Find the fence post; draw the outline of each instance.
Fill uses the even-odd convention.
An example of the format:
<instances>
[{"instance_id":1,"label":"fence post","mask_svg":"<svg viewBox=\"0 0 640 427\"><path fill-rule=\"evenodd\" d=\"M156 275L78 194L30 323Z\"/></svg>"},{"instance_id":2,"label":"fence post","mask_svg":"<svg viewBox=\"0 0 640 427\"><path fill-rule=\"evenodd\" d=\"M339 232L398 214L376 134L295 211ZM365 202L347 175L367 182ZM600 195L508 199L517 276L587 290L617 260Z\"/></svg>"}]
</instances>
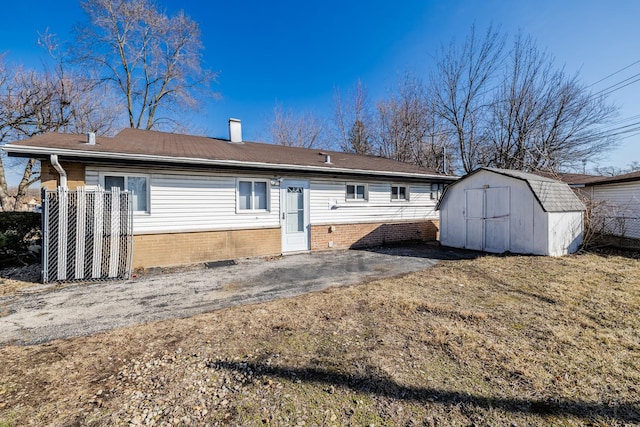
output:
<instances>
[{"instance_id":1,"label":"fence post","mask_svg":"<svg viewBox=\"0 0 640 427\"><path fill-rule=\"evenodd\" d=\"M75 279L83 279L85 276L85 260L86 230L86 213L87 209L86 204L86 193L84 187L79 187L76 192L77 211L76 216L76 229L75 262Z\"/></svg>"},{"instance_id":2,"label":"fence post","mask_svg":"<svg viewBox=\"0 0 640 427\"><path fill-rule=\"evenodd\" d=\"M41 218L42 242L41 257L41 275L43 283L48 283L49 278L48 269L48 254L49 250L47 245L49 237L49 225L48 227L49 212L48 193L46 189L42 187L41 192L41 205L42 209Z\"/></svg>"},{"instance_id":3,"label":"fence post","mask_svg":"<svg viewBox=\"0 0 640 427\"><path fill-rule=\"evenodd\" d=\"M103 231L103 223L104 219L103 210L103 205L104 191L100 190L94 192L93 229L94 242L93 245L92 270L91 278L99 278L102 274L101 268L102 264Z\"/></svg>"},{"instance_id":4,"label":"fence post","mask_svg":"<svg viewBox=\"0 0 640 427\"><path fill-rule=\"evenodd\" d=\"M110 246L108 266L109 276L111 278L118 276L118 272L120 240L120 190L117 186L111 189L110 223Z\"/></svg>"},{"instance_id":5,"label":"fence post","mask_svg":"<svg viewBox=\"0 0 640 427\"><path fill-rule=\"evenodd\" d=\"M67 239L68 231L68 190L62 187L58 187L59 203L58 225L57 254L58 252L57 280L62 281L67 279L68 244Z\"/></svg>"}]
</instances>

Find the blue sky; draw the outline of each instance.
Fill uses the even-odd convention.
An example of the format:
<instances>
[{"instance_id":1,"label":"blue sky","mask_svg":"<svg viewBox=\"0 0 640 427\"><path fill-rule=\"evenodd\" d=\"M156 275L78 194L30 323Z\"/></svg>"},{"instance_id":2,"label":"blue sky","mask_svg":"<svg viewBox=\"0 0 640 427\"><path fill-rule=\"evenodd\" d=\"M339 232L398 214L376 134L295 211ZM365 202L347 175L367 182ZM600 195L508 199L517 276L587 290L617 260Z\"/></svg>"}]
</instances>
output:
<instances>
[{"instance_id":1,"label":"blue sky","mask_svg":"<svg viewBox=\"0 0 640 427\"><path fill-rule=\"evenodd\" d=\"M208 102L196 121L210 136L226 137L228 117L241 118L243 125L243 137L247 140L268 140L267 128L276 101L284 108L330 117L333 111L332 96L335 88L347 91L361 78L372 101L384 96L403 72L408 69L420 76L426 76L437 48L455 38L463 40L473 23L481 31L491 24L512 35L519 31L532 36L540 47L546 48L570 74L578 72L584 84L592 84L640 59L640 2L632 0L578 0L532 1L514 0L384 1L378 0L236 1L155 0L171 14L181 8L201 25L203 36L205 66L220 72L217 88L223 98ZM73 25L84 18L77 0L8 2L3 5L3 24L0 28L0 51L6 51L10 62L37 67L46 55L37 45L37 33L48 29L62 40L68 37ZM625 139L598 165L624 167L634 160L640 161L640 135ZM609 99L621 107L620 119L640 115L640 81L612 93ZM640 72L640 63L591 87L596 92Z\"/></svg>"}]
</instances>

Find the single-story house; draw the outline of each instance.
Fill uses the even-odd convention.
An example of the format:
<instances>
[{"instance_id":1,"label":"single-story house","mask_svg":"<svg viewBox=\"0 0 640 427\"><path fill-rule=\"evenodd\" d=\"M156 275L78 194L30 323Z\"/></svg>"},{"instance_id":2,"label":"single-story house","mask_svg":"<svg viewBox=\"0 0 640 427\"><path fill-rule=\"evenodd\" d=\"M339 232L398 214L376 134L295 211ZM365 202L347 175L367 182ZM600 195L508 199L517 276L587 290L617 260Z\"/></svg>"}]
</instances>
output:
<instances>
[{"instance_id":1,"label":"single-story house","mask_svg":"<svg viewBox=\"0 0 640 427\"><path fill-rule=\"evenodd\" d=\"M243 141L240 121L232 118L229 122L230 135L229 140L126 128L112 137L72 134L48 133L6 145L3 149L11 156L38 158L41 162L42 186L51 190L59 186L109 189L115 187L133 192L133 268L179 265L192 263L313 250L323 250L376 245L388 242L408 240L436 240L439 220L434 207L444 186L456 178L416 166L379 157L266 144Z\"/></svg>"},{"instance_id":2,"label":"single-story house","mask_svg":"<svg viewBox=\"0 0 640 427\"><path fill-rule=\"evenodd\" d=\"M577 251L582 241L584 205L566 183L537 175L518 171L490 168L480 168L470 173L447 187L437 205L440 215L440 241L442 245L496 253L510 252L515 253L559 256Z\"/></svg>"},{"instance_id":3,"label":"single-story house","mask_svg":"<svg viewBox=\"0 0 640 427\"><path fill-rule=\"evenodd\" d=\"M588 197L597 213L602 218L595 218L602 221L603 230L606 234L635 239L640 239L640 170L622 175L610 177L595 177L582 184L580 189L581 193Z\"/></svg>"}]
</instances>

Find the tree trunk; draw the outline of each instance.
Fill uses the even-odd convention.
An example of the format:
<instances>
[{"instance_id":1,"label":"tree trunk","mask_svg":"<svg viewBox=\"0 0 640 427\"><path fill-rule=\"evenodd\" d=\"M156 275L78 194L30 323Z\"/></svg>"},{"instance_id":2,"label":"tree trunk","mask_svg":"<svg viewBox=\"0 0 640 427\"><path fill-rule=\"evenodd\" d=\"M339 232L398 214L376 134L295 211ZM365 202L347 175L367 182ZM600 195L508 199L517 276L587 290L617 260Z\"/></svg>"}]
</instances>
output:
<instances>
[{"instance_id":1,"label":"tree trunk","mask_svg":"<svg viewBox=\"0 0 640 427\"><path fill-rule=\"evenodd\" d=\"M24 171L23 176L18 186L14 204L13 209L16 210L20 210L22 206L24 199L27 194L28 189L31 184L38 180L33 178L33 170L35 165L36 159L29 159Z\"/></svg>"},{"instance_id":2,"label":"tree trunk","mask_svg":"<svg viewBox=\"0 0 640 427\"><path fill-rule=\"evenodd\" d=\"M13 207L13 201L8 191L8 187L5 175L5 171L2 157L0 154L0 205L3 211L11 211Z\"/></svg>"}]
</instances>

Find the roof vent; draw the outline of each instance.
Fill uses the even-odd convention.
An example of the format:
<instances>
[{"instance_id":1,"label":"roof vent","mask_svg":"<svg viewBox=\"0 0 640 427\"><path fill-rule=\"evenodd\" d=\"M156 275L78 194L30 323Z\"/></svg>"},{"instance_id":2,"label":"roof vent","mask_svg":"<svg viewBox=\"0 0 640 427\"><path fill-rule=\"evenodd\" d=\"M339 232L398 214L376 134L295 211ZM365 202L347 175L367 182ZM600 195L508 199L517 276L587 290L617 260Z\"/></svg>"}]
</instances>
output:
<instances>
[{"instance_id":1,"label":"roof vent","mask_svg":"<svg viewBox=\"0 0 640 427\"><path fill-rule=\"evenodd\" d=\"M235 143L242 143L242 134L241 121L238 119L230 118L228 124L229 122L229 138L230 142Z\"/></svg>"},{"instance_id":2,"label":"roof vent","mask_svg":"<svg viewBox=\"0 0 640 427\"><path fill-rule=\"evenodd\" d=\"M87 144L90 145L95 145L96 143L96 134L93 132L88 132L87 137Z\"/></svg>"},{"instance_id":3,"label":"roof vent","mask_svg":"<svg viewBox=\"0 0 640 427\"><path fill-rule=\"evenodd\" d=\"M327 164L331 164L331 159L329 154L328 153L320 152L319 154L324 156L324 163Z\"/></svg>"}]
</instances>

